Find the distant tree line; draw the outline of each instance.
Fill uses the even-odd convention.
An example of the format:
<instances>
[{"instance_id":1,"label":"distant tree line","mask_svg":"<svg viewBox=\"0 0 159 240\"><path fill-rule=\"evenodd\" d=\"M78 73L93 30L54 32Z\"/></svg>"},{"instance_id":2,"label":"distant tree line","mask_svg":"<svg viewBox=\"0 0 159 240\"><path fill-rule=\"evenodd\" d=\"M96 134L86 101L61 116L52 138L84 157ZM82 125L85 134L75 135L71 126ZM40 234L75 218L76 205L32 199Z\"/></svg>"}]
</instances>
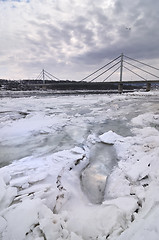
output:
<instances>
[{"instance_id":1,"label":"distant tree line","mask_svg":"<svg viewBox=\"0 0 159 240\"><path fill-rule=\"evenodd\" d=\"M96 82L83 82L64 80L57 81L53 80L45 80L45 86L43 85L43 81L41 80L10 80L0 79L0 89L3 90L23 91L32 90L50 89L53 90L117 90L118 88L118 83ZM124 83L123 85L123 89L127 90L140 89L144 86L140 84L128 84Z\"/></svg>"}]
</instances>

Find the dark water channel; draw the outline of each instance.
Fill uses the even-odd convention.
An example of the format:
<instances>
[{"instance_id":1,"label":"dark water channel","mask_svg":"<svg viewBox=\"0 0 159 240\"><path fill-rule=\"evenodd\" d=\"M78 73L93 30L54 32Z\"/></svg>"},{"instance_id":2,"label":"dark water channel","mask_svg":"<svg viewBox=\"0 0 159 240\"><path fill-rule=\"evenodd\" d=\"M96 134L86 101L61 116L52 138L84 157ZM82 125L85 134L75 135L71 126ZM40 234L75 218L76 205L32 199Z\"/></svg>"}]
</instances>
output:
<instances>
[{"instance_id":1,"label":"dark water channel","mask_svg":"<svg viewBox=\"0 0 159 240\"><path fill-rule=\"evenodd\" d=\"M81 184L83 191L88 198L91 203L96 204L101 204L104 199L104 195L106 184L107 179L113 168L117 163L117 159L115 150L113 146L113 145L106 144L102 143L96 143L90 150L90 154L89 163L87 167L82 171L81 176Z\"/></svg>"}]
</instances>

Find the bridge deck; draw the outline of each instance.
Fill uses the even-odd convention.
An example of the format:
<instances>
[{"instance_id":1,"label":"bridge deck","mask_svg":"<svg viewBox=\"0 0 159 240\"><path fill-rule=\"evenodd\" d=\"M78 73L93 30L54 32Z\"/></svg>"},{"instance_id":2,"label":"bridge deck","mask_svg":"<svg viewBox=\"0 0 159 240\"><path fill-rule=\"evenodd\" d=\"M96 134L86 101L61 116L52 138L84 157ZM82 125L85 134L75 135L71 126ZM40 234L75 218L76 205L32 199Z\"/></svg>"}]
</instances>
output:
<instances>
[{"instance_id":1,"label":"bridge deck","mask_svg":"<svg viewBox=\"0 0 159 240\"><path fill-rule=\"evenodd\" d=\"M93 85L91 86L96 85L102 85L119 84L140 84L155 83L159 83L159 80L148 80L146 81L142 80L130 81L132 80L126 81L121 81L123 82L118 81L96 82L82 82L74 81L70 82L72 81L66 81L62 80L60 81L56 81L48 83L47 82L45 83L30 83L27 85L32 86L44 86L61 85L66 85L64 86L69 85L67 86L72 85Z\"/></svg>"}]
</instances>

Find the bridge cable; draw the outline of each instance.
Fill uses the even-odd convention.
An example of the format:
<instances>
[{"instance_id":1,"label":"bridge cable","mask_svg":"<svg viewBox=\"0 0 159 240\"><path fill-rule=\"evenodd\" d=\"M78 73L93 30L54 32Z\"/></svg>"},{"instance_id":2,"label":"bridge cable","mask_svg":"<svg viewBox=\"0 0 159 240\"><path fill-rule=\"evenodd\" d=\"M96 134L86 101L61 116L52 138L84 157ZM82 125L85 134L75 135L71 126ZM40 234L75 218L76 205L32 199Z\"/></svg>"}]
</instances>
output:
<instances>
[{"instance_id":1,"label":"bridge cable","mask_svg":"<svg viewBox=\"0 0 159 240\"><path fill-rule=\"evenodd\" d=\"M143 79L146 81L148 80L146 79L133 71L128 68L124 66L123 67L134 74Z\"/></svg>"},{"instance_id":2,"label":"bridge cable","mask_svg":"<svg viewBox=\"0 0 159 240\"><path fill-rule=\"evenodd\" d=\"M137 62L149 67L155 69L155 70L159 70L159 68L154 67L148 64L144 63L140 61L129 57L124 55L124 57L125 57L129 59Z\"/></svg>"},{"instance_id":3,"label":"bridge cable","mask_svg":"<svg viewBox=\"0 0 159 240\"><path fill-rule=\"evenodd\" d=\"M37 80L41 79L40 78L41 76L42 78L42 70L36 79Z\"/></svg>"},{"instance_id":4,"label":"bridge cable","mask_svg":"<svg viewBox=\"0 0 159 240\"><path fill-rule=\"evenodd\" d=\"M142 69L142 68L136 66L124 60L124 62L138 69L151 75L152 76L157 77L155 78L159 78L159 76L157 76L147 71Z\"/></svg>"},{"instance_id":5,"label":"bridge cable","mask_svg":"<svg viewBox=\"0 0 159 240\"><path fill-rule=\"evenodd\" d=\"M41 75L40 75L38 80L42 80L43 76L42 72Z\"/></svg>"},{"instance_id":6,"label":"bridge cable","mask_svg":"<svg viewBox=\"0 0 159 240\"><path fill-rule=\"evenodd\" d=\"M122 61L118 61L118 62L114 64L114 65L110 67L106 70L91 80L88 82L92 82L93 81L108 71L121 62Z\"/></svg>"},{"instance_id":7,"label":"bridge cable","mask_svg":"<svg viewBox=\"0 0 159 240\"><path fill-rule=\"evenodd\" d=\"M111 77L119 68L120 70L120 66L118 67L109 75L108 76L107 78L102 81L104 82L110 77Z\"/></svg>"},{"instance_id":8,"label":"bridge cable","mask_svg":"<svg viewBox=\"0 0 159 240\"><path fill-rule=\"evenodd\" d=\"M45 70L44 69L44 73L46 73L56 79L56 80L60 80L60 79L51 74ZM52 80L53 80L53 79L52 78Z\"/></svg>"},{"instance_id":9,"label":"bridge cable","mask_svg":"<svg viewBox=\"0 0 159 240\"><path fill-rule=\"evenodd\" d=\"M51 80L53 80L49 75L45 73L45 76ZM46 78L46 80L47 80L47 79Z\"/></svg>"},{"instance_id":10,"label":"bridge cable","mask_svg":"<svg viewBox=\"0 0 159 240\"><path fill-rule=\"evenodd\" d=\"M122 56L119 56L113 60L105 65L94 72L90 74L81 80L79 82L83 81L90 77L91 76L104 68L115 61Z\"/></svg>"}]
</instances>

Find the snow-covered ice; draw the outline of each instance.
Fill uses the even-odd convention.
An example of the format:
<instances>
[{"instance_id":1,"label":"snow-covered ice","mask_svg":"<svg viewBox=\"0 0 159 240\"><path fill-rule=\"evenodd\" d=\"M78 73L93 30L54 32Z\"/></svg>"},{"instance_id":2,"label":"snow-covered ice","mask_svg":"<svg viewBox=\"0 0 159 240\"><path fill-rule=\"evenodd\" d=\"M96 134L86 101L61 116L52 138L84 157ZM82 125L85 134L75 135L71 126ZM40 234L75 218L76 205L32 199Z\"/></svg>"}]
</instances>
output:
<instances>
[{"instance_id":1,"label":"snow-covered ice","mask_svg":"<svg viewBox=\"0 0 159 240\"><path fill-rule=\"evenodd\" d=\"M159 209L159 91L154 92L114 95L46 96L10 98L0 98L0 212L0 239L5 240L60 240L64 239L73 240L107 240L159 240L159 227L158 223Z\"/></svg>"}]
</instances>

